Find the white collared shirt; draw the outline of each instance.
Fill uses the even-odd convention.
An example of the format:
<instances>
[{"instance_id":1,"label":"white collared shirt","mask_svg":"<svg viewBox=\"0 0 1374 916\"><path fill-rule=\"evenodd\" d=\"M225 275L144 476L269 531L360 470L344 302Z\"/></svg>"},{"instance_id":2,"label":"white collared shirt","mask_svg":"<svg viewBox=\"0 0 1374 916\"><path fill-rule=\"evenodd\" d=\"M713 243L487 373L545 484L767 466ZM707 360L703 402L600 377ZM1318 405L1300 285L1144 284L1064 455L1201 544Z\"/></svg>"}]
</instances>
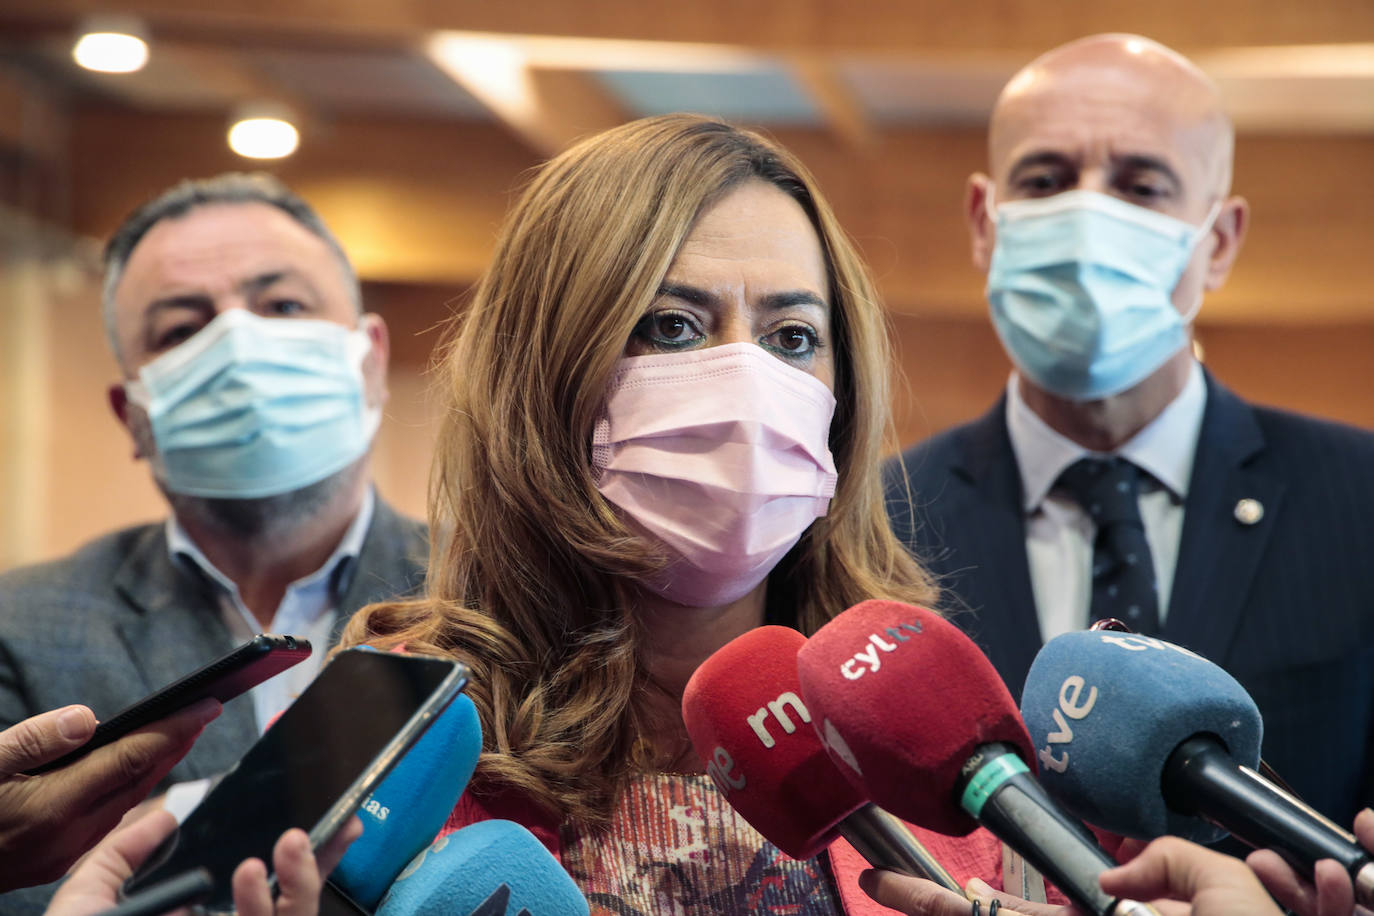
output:
<instances>
[{"instance_id":1,"label":"white collared shirt","mask_svg":"<svg viewBox=\"0 0 1374 916\"><path fill-rule=\"evenodd\" d=\"M1006 420L1021 479L1026 526L1026 543L1032 589L1043 641L1088 626L1091 598L1091 566L1095 527L1076 499L1055 485L1059 475L1079 458L1096 455L1055 431L1030 409L1020 394L1017 374L1013 373L1008 384ZM1158 583L1160 624L1166 617L1183 525L1184 509L1206 402L1206 386L1200 365L1194 361L1182 391L1158 416L1115 452L1142 469L1139 505Z\"/></svg>"},{"instance_id":2,"label":"white collared shirt","mask_svg":"<svg viewBox=\"0 0 1374 916\"><path fill-rule=\"evenodd\" d=\"M242 600L237 585L212 564L173 516L167 520L167 541L173 562L191 562L215 585L222 615L231 636L238 642L243 642L262 632L302 637L310 641L313 650L309 657L250 690L259 734L302 692L323 666L333 628L338 618L338 603L352 578L374 512L375 496L368 487L359 511L337 547L321 567L309 575L289 584L268 628L264 629Z\"/></svg>"}]
</instances>

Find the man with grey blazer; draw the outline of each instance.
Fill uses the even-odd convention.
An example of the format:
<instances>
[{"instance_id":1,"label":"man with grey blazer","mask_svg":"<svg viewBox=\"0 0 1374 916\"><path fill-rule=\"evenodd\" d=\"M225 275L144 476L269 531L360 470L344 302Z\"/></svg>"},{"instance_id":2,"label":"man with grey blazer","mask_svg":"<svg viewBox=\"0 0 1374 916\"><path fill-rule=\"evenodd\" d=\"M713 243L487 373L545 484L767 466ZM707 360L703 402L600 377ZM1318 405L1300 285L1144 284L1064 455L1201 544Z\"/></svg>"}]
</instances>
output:
<instances>
[{"instance_id":1,"label":"man with grey blazer","mask_svg":"<svg viewBox=\"0 0 1374 916\"><path fill-rule=\"evenodd\" d=\"M351 614L368 603L413 591L421 585L427 548L424 526L400 516L374 495L368 460L387 391L388 335L380 316L363 312L357 276L337 241L306 203L267 175L232 174L181 183L135 211L112 237L105 252L104 322L123 377L108 390L110 404L171 507L167 521L107 534L66 558L0 575L0 729L63 704L86 704L102 719L262 631L307 637L316 649L310 659L230 702L170 775L175 783L210 776L229 768L314 675Z\"/></svg>"}]
</instances>

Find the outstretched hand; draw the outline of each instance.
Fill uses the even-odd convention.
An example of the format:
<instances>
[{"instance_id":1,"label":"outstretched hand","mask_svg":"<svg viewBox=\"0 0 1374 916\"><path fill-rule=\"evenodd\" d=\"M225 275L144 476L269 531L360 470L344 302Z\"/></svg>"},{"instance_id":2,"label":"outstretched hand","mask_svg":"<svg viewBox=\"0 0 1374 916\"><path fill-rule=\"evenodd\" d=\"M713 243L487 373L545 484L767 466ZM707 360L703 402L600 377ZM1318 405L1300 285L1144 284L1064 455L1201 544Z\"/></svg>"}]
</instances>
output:
<instances>
[{"instance_id":1,"label":"outstretched hand","mask_svg":"<svg viewBox=\"0 0 1374 916\"><path fill-rule=\"evenodd\" d=\"M142 800L189 750L204 727L220 713L220 704L211 698L149 725L60 768L30 776L24 772L55 760L89 741L97 725L94 714L85 706L70 706L34 716L0 732L0 867L0 891L45 883L61 877L76 860L118 824L125 812Z\"/></svg>"}]
</instances>

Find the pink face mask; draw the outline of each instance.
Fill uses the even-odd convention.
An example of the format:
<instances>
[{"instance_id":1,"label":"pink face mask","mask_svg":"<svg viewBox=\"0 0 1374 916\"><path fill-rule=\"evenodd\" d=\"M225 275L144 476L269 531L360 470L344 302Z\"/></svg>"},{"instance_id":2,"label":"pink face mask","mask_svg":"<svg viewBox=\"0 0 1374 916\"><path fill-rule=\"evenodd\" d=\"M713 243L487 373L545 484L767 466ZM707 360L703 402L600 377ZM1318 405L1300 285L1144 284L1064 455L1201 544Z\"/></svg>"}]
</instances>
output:
<instances>
[{"instance_id":1,"label":"pink face mask","mask_svg":"<svg viewBox=\"0 0 1374 916\"><path fill-rule=\"evenodd\" d=\"M838 479L827 438L836 402L824 384L751 343L736 343L688 352L623 358L609 387L605 412L593 432L593 465L599 470L598 491L665 546L674 561L647 585L669 599L689 606L710 607L738 599L760 584L815 519L825 514Z\"/></svg>"}]
</instances>

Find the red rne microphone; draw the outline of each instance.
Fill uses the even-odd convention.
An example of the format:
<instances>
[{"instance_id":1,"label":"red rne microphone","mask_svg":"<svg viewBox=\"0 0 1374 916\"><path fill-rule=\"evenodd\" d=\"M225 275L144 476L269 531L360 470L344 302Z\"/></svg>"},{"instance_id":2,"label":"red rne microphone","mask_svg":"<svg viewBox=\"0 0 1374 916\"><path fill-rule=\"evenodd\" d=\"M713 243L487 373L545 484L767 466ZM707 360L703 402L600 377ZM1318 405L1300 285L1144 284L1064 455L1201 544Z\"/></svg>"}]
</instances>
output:
<instances>
[{"instance_id":1,"label":"red rne microphone","mask_svg":"<svg viewBox=\"0 0 1374 916\"><path fill-rule=\"evenodd\" d=\"M907 821L948 834L965 835L981 823L1030 862L1086 911L1103 916L1154 912L1144 904L1111 898L1098 887L1097 876L1116 864L1097 845L1091 834L1050 799L1033 777L1034 750L1015 703L987 657L957 628L930 610L892 601L863 601L824 625L799 651L797 662L802 694L818 734L842 772L874 802Z\"/></svg>"},{"instance_id":2,"label":"red rne microphone","mask_svg":"<svg viewBox=\"0 0 1374 916\"><path fill-rule=\"evenodd\" d=\"M842 834L870 863L933 880L962 895L962 888L897 819L868 802L838 770L817 738L810 714L801 697L797 669L797 651L807 642L801 633L783 626L762 626L741 635L718 650L696 670L685 688L683 714L688 733L711 778L732 806L769 841L794 859L811 858Z\"/></svg>"}]
</instances>

